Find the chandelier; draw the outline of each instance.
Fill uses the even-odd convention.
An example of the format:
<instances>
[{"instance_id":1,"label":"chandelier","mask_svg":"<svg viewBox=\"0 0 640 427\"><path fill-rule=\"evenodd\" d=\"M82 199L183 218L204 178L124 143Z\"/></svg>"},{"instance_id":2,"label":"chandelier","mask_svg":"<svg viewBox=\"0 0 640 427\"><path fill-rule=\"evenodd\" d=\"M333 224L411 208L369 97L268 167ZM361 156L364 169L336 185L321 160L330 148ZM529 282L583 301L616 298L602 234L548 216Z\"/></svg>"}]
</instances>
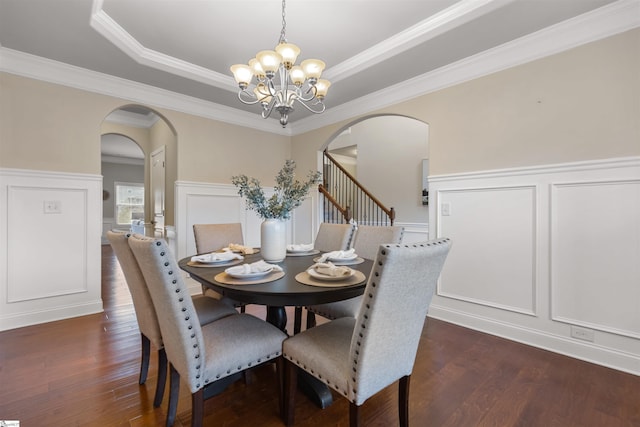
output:
<instances>
[{"instance_id":1,"label":"chandelier","mask_svg":"<svg viewBox=\"0 0 640 427\"><path fill-rule=\"evenodd\" d=\"M247 64L237 64L230 67L239 88L238 97L241 102L250 105L259 103L262 107L261 115L265 119L269 117L274 109L280 113L280 122L282 127L286 127L290 113L294 110L294 103L297 102L313 113L319 114L325 111L324 99L330 85L328 80L320 79L321 74L325 67L325 62L315 59L308 59L303 61L298 65L294 65L300 52L300 47L287 42L286 37L285 0L282 0L282 28L278 44L274 50L259 51Z\"/></svg>"}]
</instances>

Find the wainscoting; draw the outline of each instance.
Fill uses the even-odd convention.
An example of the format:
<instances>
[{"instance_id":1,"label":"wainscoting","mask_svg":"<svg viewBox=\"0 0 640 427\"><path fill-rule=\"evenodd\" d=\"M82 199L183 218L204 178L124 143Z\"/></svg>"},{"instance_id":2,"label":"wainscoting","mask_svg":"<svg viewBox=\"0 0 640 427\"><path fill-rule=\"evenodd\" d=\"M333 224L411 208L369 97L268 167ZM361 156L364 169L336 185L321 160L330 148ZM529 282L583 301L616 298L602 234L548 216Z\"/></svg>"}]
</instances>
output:
<instances>
[{"instance_id":1,"label":"wainscoting","mask_svg":"<svg viewBox=\"0 0 640 427\"><path fill-rule=\"evenodd\" d=\"M102 311L100 271L101 199L102 177L98 175L75 174L8 169L0 169L0 236L0 291L0 330L9 329Z\"/></svg>"},{"instance_id":2,"label":"wainscoting","mask_svg":"<svg viewBox=\"0 0 640 427\"><path fill-rule=\"evenodd\" d=\"M541 167L430 177L430 189L436 197L431 207L432 229L438 237L451 237L453 244L430 313L433 317L600 364L640 375L640 158L625 158Z\"/></svg>"}]
</instances>

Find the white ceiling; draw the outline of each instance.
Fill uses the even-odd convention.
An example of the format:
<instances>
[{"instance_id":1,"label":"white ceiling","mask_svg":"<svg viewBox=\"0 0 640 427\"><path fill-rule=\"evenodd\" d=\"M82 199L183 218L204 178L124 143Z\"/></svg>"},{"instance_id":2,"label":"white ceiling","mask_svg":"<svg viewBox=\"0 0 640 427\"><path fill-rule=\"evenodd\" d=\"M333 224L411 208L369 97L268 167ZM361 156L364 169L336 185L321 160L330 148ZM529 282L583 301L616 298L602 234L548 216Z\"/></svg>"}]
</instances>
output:
<instances>
[{"instance_id":1,"label":"white ceiling","mask_svg":"<svg viewBox=\"0 0 640 427\"><path fill-rule=\"evenodd\" d=\"M228 68L235 63L245 63L261 50L273 48L278 40L282 24L281 1L274 0L0 0L0 53L21 52L111 76L166 91L169 107L173 96L176 106L186 99L219 114L220 119L235 117L229 121L249 126L260 121L258 106L246 106L237 100L237 88ZM287 40L302 47L301 59L315 57L326 61L325 77L333 82L326 100L327 114L336 117L355 103L368 104L389 96L393 89L438 71L539 33L580 16L613 7L613 0L289 0L286 7ZM296 121L313 119L301 107L290 116L290 127L296 127ZM631 4L631 11L640 11L639 0L621 0L616 3ZM374 94L384 89L385 96Z\"/></svg>"}]
</instances>

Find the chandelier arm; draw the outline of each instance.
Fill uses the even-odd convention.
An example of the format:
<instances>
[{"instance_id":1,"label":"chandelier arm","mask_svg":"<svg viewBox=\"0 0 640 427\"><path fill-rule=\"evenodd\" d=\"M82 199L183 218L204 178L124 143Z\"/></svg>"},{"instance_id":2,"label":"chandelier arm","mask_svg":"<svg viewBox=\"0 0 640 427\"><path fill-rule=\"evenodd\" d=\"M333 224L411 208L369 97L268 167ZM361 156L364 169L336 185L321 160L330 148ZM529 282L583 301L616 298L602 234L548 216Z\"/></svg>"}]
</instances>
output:
<instances>
[{"instance_id":1,"label":"chandelier arm","mask_svg":"<svg viewBox=\"0 0 640 427\"><path fill-rule=\"evenodd\" d=\"M238 93L238 99L243 103L247 105L253 105L260 102L260 100L255 98L255 95L245 89L246 90L240 90ZM243 94L247 96L249 98L243 98Z\"/></svg>"},{"instance_id":2,"label":"chandelier arm","mask_svg":"<svg viewBox=\"0 0 640 427\"><path fill-rule=\"evenodd\" d=\"M263 119L269 118L276 104L276 98L277 97L273 96L268 106L263 105L263 110L261 114L261 115Z\"/></svg>"},{"instance_id":3,"label":"chandelier arm","mask_svg":"<svg viewBox=\"0 0 640 427\"><path fill-rule=\"evenodd\" d=\"M312 104L308 104L308 102L301 100L303 99L298 98L299 104L306 108L309 111L316 114L320 114L324 112L326 108L325 104L320 100L318 98L317 102L316 102ZM317 109L311 108L317 105L321 105L320 109Z\"/></svg>"},{"instance_id":4,"label":"chandelier arm","mask_svg":"<svg viewBox=\"0 0 640 427\"><path fill-rule=\"evenodd\" d=\"M314 85L310 85L310 87L303 93L307 94L311 93L309 97L305 97L303 94L301 89L298 91L297 98L302 101L307 102L311 101L315 99L316 99L317 89Z\"/></svg>"}]
</instances>

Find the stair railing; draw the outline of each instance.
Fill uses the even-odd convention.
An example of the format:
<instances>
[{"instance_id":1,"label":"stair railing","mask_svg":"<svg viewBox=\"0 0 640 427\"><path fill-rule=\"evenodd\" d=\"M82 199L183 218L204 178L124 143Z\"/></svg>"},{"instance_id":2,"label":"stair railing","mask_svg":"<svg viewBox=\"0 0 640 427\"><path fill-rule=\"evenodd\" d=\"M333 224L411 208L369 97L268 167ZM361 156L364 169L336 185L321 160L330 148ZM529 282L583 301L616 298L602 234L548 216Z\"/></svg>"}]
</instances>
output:
<instances>
[{"instance_id":1,"label":"stair railing","mask_svg":"<svg viewBox=\"0 0 640 427\"><path fill-rule=\"evenodd\" d=\"M319 186L319 190L324 196L324 222L331 222L344 223L353 220L362 225L393 225L395 218L395 211L393 207L389 208L385 206L365 188L341 165L325 150L323 154L323 182Z\"/></svg>"}]
</instances>

